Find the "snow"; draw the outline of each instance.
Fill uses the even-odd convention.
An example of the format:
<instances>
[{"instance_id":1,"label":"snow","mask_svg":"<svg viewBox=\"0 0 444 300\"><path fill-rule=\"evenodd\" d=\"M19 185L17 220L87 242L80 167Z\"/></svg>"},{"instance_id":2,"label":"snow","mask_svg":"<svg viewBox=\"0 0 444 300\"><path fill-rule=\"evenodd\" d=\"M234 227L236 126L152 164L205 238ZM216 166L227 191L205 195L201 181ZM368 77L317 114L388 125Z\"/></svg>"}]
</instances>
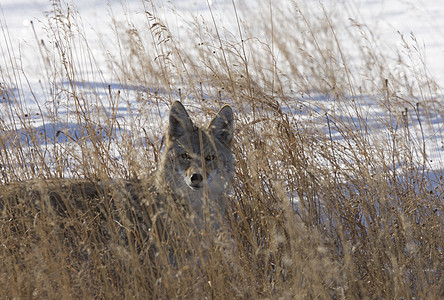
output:
<instances>
[{"instance_id":1,"label":"snow","mask_svg":"<svg viewBox=\"0 0 444 300\"><path fill-rule=\"evenodd\" d=\"M9 60L11 56L20 69L9 72L25 72L27 81L21 81L21 86L15 86L26 93L22 96L32 120L31 125L53 137L54 145L62 141L59 132L69 131L71 135L81 136L82 128L78 128L76 120L71 120L70 105L63 103L50 105L51 99L50 94L54 92L48 82L42 60L42 42L47 43L46 35L51 29L48 25L48 19L55 7L50 0L23 1L11 0L2 0L1 4L0 65L3 70L12 63ZM106 66L108 57L104 54L104 48L117 50L117 42L113 40L113 28L110 15L120 22L130 22L136 25L146 22L146 11L154 11L166 24L172 34L182 40L186 40L189 26L195 18L210 24L214 21L222 30L221 35L236 38L239 33L235 15L237 11L247 7L250 12L261 9L253 0L214 0L202 1L190 0L154 1L154 7L149 2L135 1L120 1L81 0L73 2L77 10L89 47L88 51L98 65ZM380 37L381 49L390 56L395 56L395 49L403 49L402 35L410 42L416 41L417 51L424 55L428 71L441 87L444 87L444 6L440 0L420 1L396 0L387 1L363 0L361 1L305 1L304 6L314 6L321 16L323 6L333 11L346 9L346 13L357 22L366 26L371 32ZM99 70L86 66L82 66L83 78L77 85L95 86L94 89L101 91L101 96L93 98L100 103L99 109L105 119L110 110L118 109L118 116L122 121L122 132L137 134L134 130L136 121L140 126L151 127L161 135L167 108L165 104L160 104L147 108L139 101L135 101L139 93L143 93L144 87L130 86L122 87L114 74L104 67ZM444 171L444 116L432 113L429 130L424 133L424 139L427 144L431 169ZM360 109L369 115L369 124L375 123L382 113L374 102L359 98L361 105ZM420 121L427 116L421 107L416 115L410 112L408 124L414 133L420 131ZM57 124L43 122L42 114L49 114L51 110L57 110L58 114L67 114L65 122ZM332 99L322 96L314 102L323 111L335 110L340 112ZM109 92L115 96L118 90L122 90L122 101L115 107L109 103ZM374 136L387 134L372 127ZM435 99L437 108L442 106L442 96ZM338 142L344 137L334 132L334 137ZM419 61L415 60L418 64L412 68L423 68ZM146 117L152 111L161 112L157 114ZM139 132L138 140L143 140L143 134ZM116 157L122 154L115 147ZM398 76L402 77L404 70L400 69ZM19 131L23 125L15 124ZM144 118L141 110L147 110ZM344 118L351 117L345 111ZM157 87L146 87L154 91ZM257 36L261 36L261 32L256 32ZM355 49L348 49L352 54ZM106 86L99 82L107 82Z\"/></svg>"},{"instance_id":2,"label":"snow","mask_svg":"<svg viewBox=\"0 0 444 300\"><path fill-rule=\"evenodd\" d=\"M432 74L438 78L441 83L444 79L444 64L437 63L443 59L444 53L444 6L439 0L429 1L414 1L396 0L386 1L362 0L348 2L349 15L372 30L378 36L382 35L387 42L387 47L400 46L399 33L408 36L413 33L426 51L427 64ZM2 0L1 9L3 15L2 22L2 28L6 25L14 46L29 46L24 53L24 58L31 58L35 52L36 41L30 21L34 21L37 32L37 37L42 37L45 24L45 17L53 8L50 1L45 0L23 1ZM210 15L209 6L216 19L217 24L235 34L237 26L235 22L232 1L227 0L199 1L187 0L177 1L154 1L158 14L168 20L167 25L180 37L180 29L186 26L185 22L195 16L209 20ZM123 7L120 1L87 1L81 0L74 3L86 25L86 33L91 35L92 40L97 38L92 32L92 27L100 34L109 34L109 29L105 25L109 20L109 11L112 10L116 17L124 19L124 14L131 14L132 21L136 22L143 21L144 9L151 10L149 6L144 8L141 1L136 0L123 2ZM240 7L250 7L254 6L253 0L234 1ZM336 1L322 1L324 6L336 5ZM309 5L319 6L319 1L308 1ZM345 7L338 4L338 9ZM183 17L182 21L178 16Z\"/></svg>"}]
</instances>

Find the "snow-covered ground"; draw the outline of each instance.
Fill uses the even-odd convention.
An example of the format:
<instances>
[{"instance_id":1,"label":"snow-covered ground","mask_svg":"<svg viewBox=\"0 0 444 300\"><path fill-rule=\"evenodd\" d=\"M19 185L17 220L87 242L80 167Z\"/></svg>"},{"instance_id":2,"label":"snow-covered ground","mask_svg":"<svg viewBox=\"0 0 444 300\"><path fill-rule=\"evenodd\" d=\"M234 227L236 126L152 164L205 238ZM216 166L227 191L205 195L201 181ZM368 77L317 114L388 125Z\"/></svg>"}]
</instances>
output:
<instances>
[{"instance_id":1,"label":"snow-covered ground","mask_svg":"<svg viewBox=\"0 0 444 300\"><path fill-rule=\"evenodd\" d=\"M428 71L441 87L444 87L444 4L439 0L418 1L394 0L359 0L342 2L330 1L304 1L304 6L313 6L322 15L322 5L333 11L347 9L341 12L357 22L366 26L379 37L380 47L390 55L395 55L395 50L403 48L401 35L410 40L416 39L418 50L423 55ZM202 1L190 0L154 1L154 7L151 3L137 0L129 1L120 1L80 0L75 2L90 50L97 64L106 66L107 62L103 52L103 38L112 39L113 34L110 15L119 20L131 20L135 25L146 21L145 11L156 11L174 35L182 39L188 33L187 27L194 17L210 22L213 15L217 24L227 32L236 35L238 31L232 0L212 0ZM52 2L47 0L26 1L22 0L2 0L0 4L1 13L0 20L1 27L0 40L0 64L2 68L10 63L9 59L20 61L19 66L26 74L28 82L23 83L25 101L29 101L31 109L38 110L34 99L48 99L48 87L41 83L45 81L45 75L39 43L45 42L48 30L47 19L53 9ZM431 167L437 170L444 170L444 116L440 115L441 109L436 113L432 112L431 129L425 135ZM126 119L134 118L130 114L140 112L140 103L131 98L136 98L136 91L130 89L127 94L133 110L128 110L126 104L119 113ZM109 83L111 89L116 89L114 74L106 73L107 68L102 68L105 73L90 75L89 83L103 82L102 78ZM236 0L236 8L248 8L251 13L260 8L251 0ZM362 109L375 110L373 102L363 103ZM156 119L156 126L161 123L165 110ZM324 101L325 107L329 107L329 99L319 99L318 104ZM66 120L67 129L75 130L70 121ZM419 124L412 119L410 125L414 130ZM442 97L435 100L442 109ZM28 83L34 93L26 92ZM37 120L35 126L43 126ZM374 117L379 118L381 114L375 113ZM102 89L107 94L107 86ZM132 130L129 124L126 130ZM414 67L422 68L422 64ZM53 131L60 131L59 127Z\"/></svg>"},{"instance_id":2,"label":"snow-covered ground","mask_svg":"<svg viewBox=\"0 0 444 300\"><path fill-rule=\"evenodd\" d=\"M322 5L329 7L337 6L337 10L347 8L349 17L371 29L375 36L380 36L386 44L387 50L402 47L399 35L403 34L408 39L412 33L417 40L421 51L425 54L426 64L437 81L444 85L444 29L444 5L440 0L423 1L387 0L358 0L356 1L345 1L348 5L339 4L335 1L321 1ZM37 40L44 38L44 29L46 25L46 17L53 9L51 1L43 0L24 1L2 0L0 6L2 15L1 20L2 30L8 30L15 53L19 48L26 68L32 68L36 58L39 54L37 48ZM157 14L165 20L170 30L178 36L185 33L186 22L192 20L193 15L209 20L211 16L209 10L210 6L218 24L232 33L237 33L237 25L235 21L232 1L228 0L196 1L190 0L177 0L173 1L153 1L157 10ZM124 19L129 14L133 23L144 22L144 10L151 10L151 5L138 0L118 1L81 0L74 3L85 23L84 28L90 43L93 47L98 45L98 36L103 34L110 35L110 10L118 18ZM254 7L254 1L243 0L235 2L238 7ZM305 5L310 5L318 8L321 14L320 1L306 1Z\"/></svg>"}]
</instances>

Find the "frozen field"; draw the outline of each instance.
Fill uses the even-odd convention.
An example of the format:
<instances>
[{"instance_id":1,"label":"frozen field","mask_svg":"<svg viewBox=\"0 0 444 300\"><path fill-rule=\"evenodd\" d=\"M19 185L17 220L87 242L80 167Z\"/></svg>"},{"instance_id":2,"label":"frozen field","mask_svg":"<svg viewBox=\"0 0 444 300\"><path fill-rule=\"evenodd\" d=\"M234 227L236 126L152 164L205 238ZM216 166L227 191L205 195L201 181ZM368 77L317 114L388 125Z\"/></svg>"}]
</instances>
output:
<instances>
[{"instance_id":1,"label":"frozen field","mask_svg":"<svg viewBox=\"0 0 444 300\"><path fill-rule=\"evenodd\" d=\"M67 78L48 69L47 60L58 49L51 37L54 33L56 5L52 5L51 1L17 1L3 0L1 4L2 45L1 60L4 94L11 93L18 97L29 125L58 143L63 141L62 131L72 136L81 131L75 113L77 104L73 103L57 82L68 86L70 82L75 82L77 88L85 93L84 106L95 105L99 129L114 111L120 122L122 134L131 132L144 148L147 142L142 142L143 128L151 128L160 139L167 107L165 101L153 101L156 97L182 100L191 105L195 98L186 93L194 88L172 80L169 91L156 85L144 86L130 78L125 78L121 75L132 70L118 70L111 63L113 58L119 57L119 49L129 46L123 41L116 42L116 36L129 27L140 28L142 38L151 38L147 22L156 23L144 12L149 12L161 20L176 41L178 47L191 50L189 55L193 55L198 33L192 30L196 23L203 24L227 41L249 38L257 39L264 43L270 43L270 37L261 28L249 27L248 18L267 18L264 6L251 1L230 1L170 1L166 2L116 1L76 1L71 10L78 27L72 28L79 37L70 41L75 67L76 78ZM410 76L408 72L420 74L437 83L438 87L429 88L424 95L410 95L404 104L395 108L401 112L405 109L406 124L413 133L412 143L424 143L429 168L435 170L442 170L444 157L444 119L442 93L444 82L444 7L439 1L418 2L398 1L346 1L339 4L327 1L321 6L318 1L308 1L300 7L311 12L313 18L322 18L326 11L340 22L340 29L346 31L351 24L358 23L375 37L375 43L381 53L389 58L395 80ZM342 107L328 95L316 91L308 97L297 92L299 82L289 82L283 84L291 101L281 101L282 109L292 112L302 104L315 112L315 116L301 112L294 119L304 123L308 119L318 124L320 130L326 130L324 112L332 113L351 123L358 116L347 107ZM387 104L378 103L378 90L368 97L368 90L357 96L358 109L366 118L369 134L383 136L388 133L377 126L378 120L387 117ZM358 43L348 41L348 35L338 34L342 50L359 67ZM280 53L276 51L276 58L283 71L291 73ZM8 113L10 120L19 131L25 125ZM202 97L214 98L211 91L200 86ZM122 155L114 145L110 150L117 159ZM336 141L342 140L341 133L329 132ZM397 66L396 62L406 58L408 66ZM119 101L115 102L107 96L119 93ZM356 67L350 66L351 72L361 72ZM285 32L286 28L273 28L277 32ZM408 92L400 90L401 99ZM428 101L427 107L421 105L422 101ZM310 82L310 74L305 78ZM9 101L3 101L5 107Z\"/></svg>"},{"instance_id":2,"label":"frozen field","mask_svg":"<svg viewBox=\"0 0 444 300\"><path fill-rule=\"evenodd\" d=\"M444 289L444 7L441 0L355 0L334 1L252 0L88 1L0 0L0 283L0 296L9 299L208 299L443 299ZM174 100L181 100L195 122L206 123L224 103L232 106L236 117L233 151L235 158L234 178L221 228L217 233L210 226L195 228L184 195L181 203L169 198L157 205L160 197L144 179L158 167L164 145L168 110ZM119 178L130 179L130 185L108 189ZM166 221L164 233L157 225L159 218Z\"/></svg>"}]
</instances>

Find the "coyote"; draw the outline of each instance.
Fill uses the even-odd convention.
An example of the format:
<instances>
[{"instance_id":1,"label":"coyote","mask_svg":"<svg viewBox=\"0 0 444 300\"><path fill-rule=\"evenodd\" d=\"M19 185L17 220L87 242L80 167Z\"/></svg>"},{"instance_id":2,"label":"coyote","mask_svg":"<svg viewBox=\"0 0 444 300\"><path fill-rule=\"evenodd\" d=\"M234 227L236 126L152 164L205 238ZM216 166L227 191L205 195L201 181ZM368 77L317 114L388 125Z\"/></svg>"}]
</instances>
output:
<instances>
[{"instance_id":1,"label":"coyote","mask_svg":"<svg viewBox=\"0 0 444 300\"><path fill-rule=\"evenodd\" d=\"M159 237L169 235L176 221L166 220L179 215L192 221L185 224L202 228L211 222L214 228L220 228L222 218L225 213L228 195L233 175L234 159L231 148L233 139L233 113L230 106L224 106L204 129L194 125L183 105L176 100L170 110L166 135L166 145L158 170L149 178L134 180L83 180L66 179L36 180L10 184L0 187L0 216L4 218L29 212L39 219L42 211L48 212L42 216L56 216L63 220L69 217L73 220L82 220L88 214L94 221L103 220L95 227L102 228L104 224L113 224L112 220L120 226L127 229L125 235L135 241L141 247L155 231Z\"/></svg>"},{"instance_id":2,"label":"coyote","mask_svg":"<svg viewBox=\"0 0 444 300\"><path fill-rule=\"evenodd\" d=\"M223 216L225 212L227 203L227 195L230 188L233 175L234 157L231 149L233 138L233 114L230 106L224 106L206 128L202 129L194 125L184 107L180 102L174 102L170 111L166 146L160 167L155 175L155 185L157 190L163 193L171 193L174 198L189 204L199 223L205 220L205 216Z\"/></svg>"}]
</instances>

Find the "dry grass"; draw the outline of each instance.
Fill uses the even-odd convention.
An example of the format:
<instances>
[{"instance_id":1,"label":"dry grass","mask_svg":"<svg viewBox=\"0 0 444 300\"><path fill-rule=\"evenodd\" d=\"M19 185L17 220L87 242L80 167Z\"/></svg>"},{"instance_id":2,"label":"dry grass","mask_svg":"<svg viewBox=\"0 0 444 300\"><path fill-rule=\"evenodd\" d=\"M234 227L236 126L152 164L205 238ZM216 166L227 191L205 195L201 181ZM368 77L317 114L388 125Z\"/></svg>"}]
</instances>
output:
<instances>
[{"instance_id":1,"label":"dry grass","mask_svg":"<svg viewBox=\"0 0 444 300\"><path fill-rule=\"evenodd\" d=\"M404 70L402 79L391 68L391 62L369 29L352 19L345 27L342 18L326 9L316 12L290 1L284 5L268 5L254 12L255 19L247 19L248 8L233 7L240 30L229 35L216 23L202 23L197 19L191 25L194 34L185 41L175 37L152 3L143 1L146 20L142 27L112 18L114 50L106 38L102 40L109 71L122 87L102 89L108 84L99 71L103 68L85 38L81 19L71 6L57 2L48 21L46 43L39 43L43 93L33 90L34 104L29 101L27 72L21 69L7 32L3 31L3 53L6 58L0 71L2 104L0 135L1 180L4 184L33 179L43 179L63 183L62 178L82 178L94 185L98 180L111 178L144 179L159 163L165 125L165 106L179 98L199 116L208 116L223 103L229 103L236 109L235 181L225 228L220 234L188 228L180 213L171 212L178 235L165 246L154 232L151 241L159 252L150 258L151 245L128 243L128 236L142 236L139 224L128 221L124 236L111 206L112 198L125 202L126 198L109 192L93 198L61 191L64 213L53 211L46 181L29 181L20 187L10 184L2 188L0 239L0 283L0 294L5 298L178 298L387 299L436 299L444 297L443 155L429 154L426 145L442 143L443 135L439 116L444 114L439 88L426 73L409 69L410 62L422 59L415 40L405 40L396 67ZM348 53L344 41L360 46L355 53ZM32 186L44 195L37 199L28 189ZM440 169L432 168L430 160L439 161ZM171 264L171 252L177 261Z\"/></svg>"}]
</instances>

